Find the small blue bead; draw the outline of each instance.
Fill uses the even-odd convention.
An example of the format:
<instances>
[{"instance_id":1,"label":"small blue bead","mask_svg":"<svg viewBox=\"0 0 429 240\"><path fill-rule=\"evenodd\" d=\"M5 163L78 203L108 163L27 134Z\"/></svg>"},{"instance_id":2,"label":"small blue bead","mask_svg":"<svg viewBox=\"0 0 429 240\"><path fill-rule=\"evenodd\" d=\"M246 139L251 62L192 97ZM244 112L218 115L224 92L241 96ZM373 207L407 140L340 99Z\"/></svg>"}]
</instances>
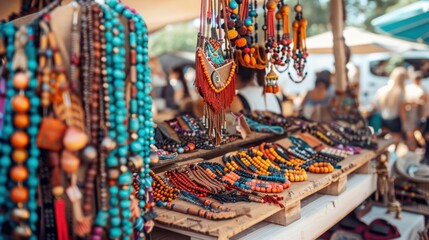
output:
<instances>
[{"instance_id":1,"label":"small blue bead","mask_svg":"<svg viewBox=\"0 0 429 240\"><path fill-rule=\"evenodd\" d=\"M121 219L122 218L117 217L113 217L112 219L111 217L111 222L112 226L117 227L120 225Z\"/></svg>"},{"instance_id":2,"label":"small blue bead","mask_svg":"<svg viewBox=\"0 0 429 240\"><path fill-rule=\"evenodd\" d=\"M117 159L113 156L112 157L108 157L106 161L106 165L109 167L117 167L119 164Z\"/></svg>"},{"instance_id":3,"label":"small blue bead","mask_svg":"<svg viewBox=\"0 0 429 240\"><path fill-rule=\"evenodd\" d=\"M144 200L140 200L139 203L139 207L141 208L145 208L146 202Z\"/></svg>"},{"instance_id":4,"label":"small blue bead","mask_svg":"<svg viewBox=\"0 0 429 240\"><path fill-rule=\"evenodd\" d=\"M28 186L31 187L35 188L37 187L39 182L37 177L33 176L30 176L27 181Z\"/></svg>"}]
</instances>

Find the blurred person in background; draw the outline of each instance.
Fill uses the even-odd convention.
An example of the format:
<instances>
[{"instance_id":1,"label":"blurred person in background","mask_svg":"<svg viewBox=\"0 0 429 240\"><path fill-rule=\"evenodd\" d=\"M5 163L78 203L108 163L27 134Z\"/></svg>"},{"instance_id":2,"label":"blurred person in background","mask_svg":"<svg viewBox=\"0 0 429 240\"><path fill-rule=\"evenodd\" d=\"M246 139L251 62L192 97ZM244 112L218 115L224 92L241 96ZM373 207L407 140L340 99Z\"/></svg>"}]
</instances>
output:
<instances>
[{"instance_id":1,"label":"blurred person in background","mask_svg":"<svg viewBox=\"0 0 429 240\"><path fill-rule=\"evenodd\" d=\"M329 106L333 96L335 93L335 89L331 88L331 82L332 76L329 70L323 70L323 71L316 73L316 78L315 85L314 89L309 91L305 96L301 104L301 114L305 117L311 119L317 120L321 120L323 114L321 110L325 107Z\"/></svg>"},{"instance_id":2,"label":"blurred person in background","mask_svg":"<svg viewBox=\"0 0 429 240\"><path fill-rule=\"evenodd\" d=\"M275 94L268 93L264 95L264 88L262 87L265 77L265 70L260 70L251 68L247 68L242 65L238 66L238 71L236 75L236 88L238 92L233 101L231 105L231 111L237 113L243 111L247 112L260 111L268 111L280 114L282 113L282 105L280 101Z\"/></svg>"},{"instance_id":3,"label":"blurred person in background","mask_svg":"<svg viewBox=\"0 0 429 240\"><path fill-rule=\"evenodd\" d=\"M405 82L407 78L407 70L403 67L395 67L390 75L389 80L386 86L381 87L376 93L376 109L380 112L382 119L382 125L383 129L387 130L393 137L399 141L402 137L403 124L406 118L405 107L406 103L405 98Z\"/></svg>"},{"instance_id":4,"label":"blurred person in background","mask_svg":"<svg viewBox=\"0 0 429 240\"><path fill-rule=\"evenodd\" d=\"M185 66L177 66L172 69L169 74L169 81L174 90L174 92L173 96L175 106L179 109L179 114L183 114L187 113L189 114L193 114L193 109L192 100L190 92L189 87L186 80L184 70L185 70Z\"/></svg>"},{"instance_id":5,"label":"blurred person in background","mask_svg":"<svg viewBox=\"0 0 429 240\"><path fill-rule=\"evenodd\" d=\"M421 71L416 71L413 75L413 82L409 84L405 87L406 115L407 120L404 128L407 138L407 144L410 150L413 151L416 149L416 141L413 133L417 130L422 119L425 115L425 106L427 102L427 92L421 84L423 76Z\"/></svg>"}]
</instances>

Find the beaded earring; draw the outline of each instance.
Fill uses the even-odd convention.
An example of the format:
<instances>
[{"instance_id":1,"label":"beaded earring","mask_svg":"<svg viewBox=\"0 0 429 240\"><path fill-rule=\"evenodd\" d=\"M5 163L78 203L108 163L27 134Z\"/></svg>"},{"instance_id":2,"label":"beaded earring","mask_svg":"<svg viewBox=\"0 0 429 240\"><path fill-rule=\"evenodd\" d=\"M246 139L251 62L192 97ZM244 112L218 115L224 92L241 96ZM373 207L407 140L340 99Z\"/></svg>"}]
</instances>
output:
<instances>
[{"instance_id":1,"label":"beaded earring","mask_svg":"<svg viewBox=\"0 0 429 240\"><path fill-rule=\"evenodd\" d=\"M296 14L295 19L292 25L293 31L293 42L292 57L294 61L293 66L297 74L299 79L295 80L292 75L290 71L288 74L291 80L296 83L300 83L306 79L307 73L305 70L305 66L307 62L308 55L306 45L306 36L307 20L303 16L303 10L302 5L298 3L294 8Z\"/></svg>"},{"instance_id":2,"label":"beaded earring","mask_svg":"<svg viewBox=\"0 0 429 240\"><path fill-rule=\"evenodd\" d=\"M229 107L235 95L235 73L236 65L232 59L232 49L231 44L227 36L227 30L228 20L232 20L238 17L236 13L227 14L227 5L225 0L220 1L210 0L203 0L201 4L200 29L198 36L196 59L196 79L195 84L198 91L203 98L205 103L204 108L203 121L208 130L209 136L215 145L219 145L222 139L222 131L224 127L225 117L225 109ZM223 29L220 26L220 22L215 22L216 18L220 19L222 16L224 20ZM218 35L215 31L209 32L210 27L220 30ZM230 7L236 7L237 2L231 0ZM226 44L222 50L222 43ZM225 39L220 38L225 34ZM215 4L218 3L217 10Z\"/></svg>"}]
</instances>

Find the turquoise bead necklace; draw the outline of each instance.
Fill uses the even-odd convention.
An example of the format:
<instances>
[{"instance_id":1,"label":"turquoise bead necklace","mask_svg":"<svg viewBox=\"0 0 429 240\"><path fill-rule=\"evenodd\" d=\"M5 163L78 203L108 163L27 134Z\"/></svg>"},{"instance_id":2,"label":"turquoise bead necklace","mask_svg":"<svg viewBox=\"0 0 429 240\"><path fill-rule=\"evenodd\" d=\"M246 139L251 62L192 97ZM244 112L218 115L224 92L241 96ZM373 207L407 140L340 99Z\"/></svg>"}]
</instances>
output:
<instances>
[{"instance_id":1,"label":"turquoise bead necklace","mask_svg":"<svg viewBox=\"0 0 429 240\"><path fill-rule=\"evenodd\" d=\"M139 183L137 191L137 195L141 212L141 216L137 218L134 226L138 234L138 239L145 239L144 225L146 220L152 219L150 210L152 206L149 202L151 191L152 179L149 174L150 170L150 144L154 144L153 132L152 107L152 100L150 96L151 88L151 82L148 58L147 28L141 16L131 10L126 8L123 4L116 1L109 1L108 5L118 13L124 16L129 22L129 32L128 37L130 48L130 70L131 96L129 110L129 130L131 133L131 139L130 150L131 154L130 159L134 165L139 171L135 176Z\"/></svg>"},{"instance_id":2,"label":"turquoise bead necklace","mask_svg":"<svg viewBox=\"0 0 429 240\"><path fill-rule=\"evenodd\" d=\"M7 142L11 135L14 131L12 120L12 114L11 101L12 97L16 94L13 85L13 78L11 70L12 68L12 61L7 62L7 67L9 70L9 78L7 82L6 91L6 96L5 113L3 127L2 132L0 135L1 139L1 143L0 148L2 149L2 153L0 161L0 207L4 209L11 209L13 206L9 200L8 202L9 196L8 186L11 184L8 181L8 172L12 162L10 155L12 153L12 149L11 145ZM15 32L16 30L12 23L7 23L2 26L1 30L4 37L6 48L6 59L12 59L15 51L14 40L15 42ZM9 219L9 213L5 214L0 214L0 233L6 220ZM0 240L5 238L0 234Z\"/></svg>"},{"instance_id":3,"label":"turquoise bead necklace","mask_svg":"<svg viewBox=\"0 0 429 240\"><path fill-rule=\"evenodd\" d=\"M125 74L123 71L125 68L124 27L120 21L118 14L112 11L106 6L102 5L105 19L105 28L107 68L107 75L109 100L110 124L108 133L109 137L115 140L117 147L111 151L107 158L106 163L108 170L108 177L111 182L117 182L109 186L110 197L109 201L111 206L109 213L110 224L109 235L110 238L119 238L127 240L132 232L132 224L130 221L131 214L130 210L131 206L131 202L129 198L131 191L132 176L127 167L128 147L127 142L129 137L126 125L124 124L127 114L125 96Z\"/></svg>"},{"instance_id":4,"label":"turquoise bead necklace","mask_svg":"<svg viewBox=\"0 0 429 240\"><path fill-rule=\"evenodd\" d=\"M40 99L36 94L36 90L38 86L37 73L37 69L38 65L37 60L37 50L34 44L34 31L32 27L27 27L28 41L26 47L27 61L27 66L30 80L29 81L28 91L25 93L30 100L30 124L27 131L30 136L29 155L27 162L27 168L29 172L29 176L27 181L27 185L29 189L29 199L26 207L30 210L30 216L29 221L31 230L35 232L37 227L36 225L38 220L37 207L37 191L39 182L38 177L38 172L40 151L36 143L36 139L39 132L39 125L41 122L41 116L39 111L40 103ZM37 239L34 234L31 238Z\"/></svg>"}]
</instances>

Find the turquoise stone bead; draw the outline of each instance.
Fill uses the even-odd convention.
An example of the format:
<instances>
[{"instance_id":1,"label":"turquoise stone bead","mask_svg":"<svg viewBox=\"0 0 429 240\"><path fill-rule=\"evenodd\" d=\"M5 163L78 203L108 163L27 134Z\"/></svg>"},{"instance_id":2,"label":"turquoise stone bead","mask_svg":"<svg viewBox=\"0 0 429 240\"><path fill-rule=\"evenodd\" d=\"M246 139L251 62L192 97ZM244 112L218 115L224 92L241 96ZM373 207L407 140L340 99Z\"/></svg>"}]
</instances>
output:
<instances>
[{"instance_id":1,"label":"turquoise stone bead","mask_svg":"<svg viewBox=\"0 0 429 240\"><path fill-rule=\"evenodd\" d=\"M31 115L30 118L30 123L36 125L37 125L41 122L41 118L40 115Z\"/></svg>"},{"instance_id":2,"label":"turquoise stone bead","mask_svg":"<svg viewBox=\"0 0 429 240\"><path fill-rule=\"evenodd\" d=\"M115 227L113 229L112 227L109 231L109 234L111 238L118 238L120 237L122 233L121 228Z\"/></svg>"},{"instance_id":3,"label":"turquoise stone bead","mask_svg":"<svg viewBox=\"0 0 429 240\"><path fill-rule=\"evenodd\" d=\"M140 200L139 203L139 207L141 208L145 208L146 202L144 200Z\"/></svg>"},{"instance_id":4,"label":"turquoise stone bead","mask_svg":"<svg viewBox=\"0 0 429 240\"><path fill-rule=\"evenodd\" d=\"M133 15L131 11L127 9L125 11L124 9L123 15L128 19L130 19Z\"/></svg>"},{"instance_id":5,"label":"turquoise stone bead","mask_svg":"<svg viewBox=\"0 0 429 240\"><path fill-rule=\"evenodd\" d=\"M114 6L115 10L118 12L122 12L124 9L124 5L119 3L118 4L117 3L115 7L114 3L111 5L110 3L109 6L113 6ZM115 1L108 1L110 2L114 2Z\"/></svg>"},{"instance_id":6,"label":"turquoise stone bead","mask_svg":"<svg viewBox=\"0 0 429 240\"><path fill-rule=\"evenodd\" d=\"M135 99L131 99L130 104L130 110L132 113L136 113L138 109L138 107L137 100Z\"/></svg>"},{"instance_id":7,"label":"turquoise stone bead","mask_svg":"<svg viewBox=\"0 0 429 240\"><path fill-rule=\"evenodd\" d=\"M27 65L28 68L33 70L37 68L37 62L34 60L28 60Z\"/></svg>"},{"instance_id":8,"label":"turquoise stone bead","mask_svg":"<svg viewBox=\"0 0 429 240\"><path fill-rule=\"evenodd\" d=\"M143 82L138 81L138 83L137 81L135 85L138 90L143 90L144 88L145 87ZM141 78L140 76L139 78Z\"/></svg>"},{"instance_id":9,"label":"turquoise stone bead","mask_svg":"<svg viewBox=\"0 0 429 240\"><path fill-rule=\"evenodd\" d=\"M143 148L141 144L135 141L131 143L131 150L134 152L139 152L143 150Z\"/></svg>"},{"instance_id":10,"label":"turquoise stone bead","mask_svg":"<svg viewBox=\"0 0 429 240\"><path fill-rule=\"evenodd\" d=\"M113 36L112 43L114 46L118 46L122 44L122 42L120 38L118 37L114 37Z\"/></svg>"},{"instance_id":11,"label":"turquoise stone bead","mask_svg":"<svg viewBox=\"0 0 429 240\"><path fill-rule=\"evenodd\" d=\"M109 167L117 167L118 165L119 164L117 159L113 156L110 157L110 155L106 160L106 165Z\"/></svg>"},{"instance_id":12,"label":"turquoise stone bead","mask_svg":"<svg viewBox=\"0 0 429 240\"><path fill-rule=\"evenodd\" d=\"M144 55L142 60L144 64L145 63L148 63L149 59L150 58L146 55Z\"/></svg>"},{"instance_id":13,"label":"turquoise stone bead","mask_svg":"<svg viewBox=\"0 0 429 240\"><path fill-rule=\"evenodd\" d=\"M30 200L32 201L28 201L27 206L28 209L32 211L37 210L38 206L37 207L37 203L34 199L34 201Z\"/></svg>"},{"instance_id":14,"label":"turquoise stone bead","mask_svg":"<svg viewBox=\"0 0 429 240\"><path fill-rule=\"evenodd\" d=\"M112 226L118 227L120 225L121 219L122 218L117 217L113 217L112 219L111 217L111 222Z\"/></svg>"},{"instance_id":15,"label":"turquoise stone bead","mask_svg":"<svg viewBox=\"0 0 429 240\"><path fill-rule=\"evenodd\" d=\"M127 127L125 125L121 124L120 125L118 124L117 128L116 126L117 131L121 133L122 132L123 132L127 131Z\"/></svg>"},{"instance_id":16,"label":"turquoise stone bead","mask_svg":"<svg viewBox=\"0 0 429 240\"><path fill-rule=\"evenodd\" d=\"M139 46L136 47L137 54L138 53L142 53L143 49L143 47L139 45Z\"/></svg>"},{"instance_id":17,"label":"turquoise stone bead","mask_svg":"<svg viewBox=\"0 0 429 240\"><path fill-rule=\"evenodd\" d=\"M31 136L37 136L37 135L39 131L38 127L34 126L30 126L27 130L28 134Z\"/></svg>"},{"instance_id":18,"label":"turquoise stone bead","mask_svg":"<svg viewBox=\"0 0 429 240\"><path fill-rule=\"evenodd\" d=\"M144 159L144 163L147 164L151 163L150 162L150 158L149 157L145 157Z\"/></svg>"},{"instance_id":19,"label":"turquoise stone bead","mask_svg":"<svg viewBox=\"0 0 429 240\"><path fill-rule=\"evenodd\" d=\"M127 140L127 137L125 136L118 136L117 138L117 142L119 145L123 145L126 144ZM123 152L119 152L119 153L121 156L125 156L126 154L127 153L123 154Z\"/></svg>"},{"instance_id":20,"label":"turquoise stone bead","mask_svg":"<svg viewBox=\"0 0 429 240\"><path fill-rule=\"evenodd\" d=\"M144 196L145 194L145 189L140 188L138 192L138 193L140 196Z\"/></svg>"},{"instance_id":21,"label":"turquoise stone bead","mask_svg":"<svg viewBox=\"0 0 429 240\"><path fill-rule=\"evenodd\" d=\"M110 194L114 195L118 194L119 189L118 188L117 186L111 186L109 189Z\"/></svg>"},{"instance_id":22,"label":"turquoise stone bead","mask_svg":"<svg viewBox=\"0 0 429 240\"><path fill-rule=\"evenodd\" d=\"M151 83L151 77L149 76L147 76L144 78L144 82L147 83Z\"/></svg>"},{"instance_id":23,"label":"turquoise stone bead","mask_svg":"<svg viewBox=\"0 0 429 240\"><path fill-rule=\"evenodd\" d=\"M131 235L133 232L133 228L132 224L126 224L129 225L125 228L125 232L127 235ZM127 239L130 240L130 238Z\"/></svg>"},{"instance_id":24,"label":"turquoise stone bead","mask_svg":"<svg viewBox=\"0 0 429 240\"><path fill-rule=\"evenodd\" d=\"M115 131L109 131L108 135L109 135L110 138L115 139L117 134L116 133ZM114 129L114 125L110 127L112 128L110 129Z\"/></svg>"},{"instance_id":25,"label":"turquoise stone bead","mask_svg":"<svg viewBox=\"0 0 429 240\"><path fill-rule=\"evenodd\" d=\"M118 208L114 207L110 208L109 211L110 215L114 216L118 216L120 211L119 210Z\"/></svg>"},{"instance_id":26,"label":"turquoise stone bead","mask_svg":"<svg viewBox=\"0 0 429 240\"><path fill-rule=\"evenodd\" d=\"M244 24L246 26L251 26L253 23L253 19L249 17L245 19Z\"/></svg>"},{"instance_id":27,"label":"turquoise stone bead","mask_svg":"<svg viewBox=\"0 0 429 240\"><path fill-rule=\"evenodd\" d=\"M31 212L29 220L30 222L34 223L38 221L38 216L37 212L33 212L35 211Z\"/></svg>"},{"instance_id":28,"label":"turquoise stone bead","mask_svg":"<svg viewBox=\"0 0 429 240\"><path fill-rule=\"evenodd\" d=\"M2 151L4 155L8 155L11 154L12 150L12 149L11 145L7 144L8 145L1 145Z\"/></svg>"},{"instance_id":29,"label":"turquoise stone bead","mask_svg":"<svg viewBox=\"0 0 429 240\"><path fill-rule=\"evenodd\" d=\"M143 64L139 63L136 65L136 69L139 74L144 74L144 72L145 68ZM136 61L138 61L140 57L140 61L141 59L141 55L138 55L136 59L138 60Z\"/></svg>"},{"instance_id":30,"label":"turquoise stone bead","mask_svg":"<svg viewBox=\"0 0 429 240\"><path fill-rule=\"evenodd\" d=\"M118 182L121 184L126 184L131 182L132 180L132 175L130 174L125 174L127 173L123 174L119 177ZM122 191L122 197L124 198L128 197L129 194L127 190L122 190L120 190L119 193L120 197L121 195L121 191Z\"/></svg>"},{"instance_id":31,"label":"turquoise stone bead","mask_svg":"<svg viewBox=\"0 0 429 240\"><path fill-rule=\"evenodd\" d=\"M179 154L184 153L184 149L181 147L178 148L178 153L181 153Z\"/></svg>"},{"instance_id":32,"label":"turquoise stone bead","mask_svg":"<svg viewBox=\"0 0 429 240\"><path fill-rule=\"evenodd\" d=\"M131 32L129 35L129 42L131 46L135 47L137 44L137 37L135 33Z\"/></svg>"},{"instance_id":33,"label":"turquoise stone bead","mask_svg":"<svg viewBox=\"0 0 429 240\"><path fill-rule=\"evenodd\" d=\"M130 194L129 191L125 190L120 190L119 193L119 198L124 199L128 198ZM125 201L120 201L119 204L121 208L125 208L126 206L124 202Z\"/></svg>"},{"instance_id":34,"label":"turquoise stone bead","mask_svg":"<svg viewBox=\"0 0 429 240\"><path fill-rule=\"evenodd\" d=\"M123 123L125 119L125 117L121 115L117 115L115 118L115 122L119 124L123 124Z\"/></svg>"},{"instance_id":35,"label":"turquoise stone bead","mask_svg":"<svg viewBox=\"0 0 429 240\"><path fill-rule=\"evenodd\" d=\"M37 97L37 96L33 96L30 98L31 106L32 107L30 111L33 113L37 113L38 108L40 105L40 98Z\"/></svg>"},{"instance_id":36,"label":"turquoise stone bead","mask_svg":"<svg viewBox=\"0 0 429 240\"><path fill-rule=\"evenodd\" d=\"M12 161L8 156L4 156L0 158L0 166L5 168L9 168L11 165Z\"/></svg>"},{"instance_id":37,"label":"turquoise stone bead","mask_svg":"<svg viewBox=\"0 0 429 240\"><path fill-rule=\"evenodd\" d=\"M109 201L110 205L114 206L118 204L119 200L116 198L110 198Z\"/></svg>"},{"instance_id":38,"label":"turquoise stone bead","mask_svg":"<svg viewBox=\"0 0 429 240\"><path fill-rule=\"evenodd\" d=\"M120 79L120 78L124 78L125 77L125 73L123 71L119 70L114 70L113 75L114 77Z\"/></svg>"},{"instance_id":39,"label":"turquoise stone bead","mask_svg":"<svg viewBox=\"0 0 429 240\"><path fill-rule=\"evenodd\" d=\"M112 59L114 64L118 64L122 63L124 59L123 58L123 57L118 54L114 55Z\"/></svg>"},{"instance_id":40,"label":"turquoise stone bead","mask_svg":"<svg viewBox=\"0 0 429 240\"><path fill-rule=\"evenodd\" d=\"M126 103L125 100L121 100L123 99L119 100L116 102L117 107L120 108L125 108L126 107Z\"/></svg>"},{"instance_id":41,"label":"turquoise stone bead","mask_svg":"<svg viewBox=\"0 0 429 240\"><path fill-rule=\"evenodd\" d=\"M139 122L136 118L132 118L129 123L129 129L132 131L137 131L139 128Z\"/></svg>"},{"instance_id":42,"label":"turquoise stone bead","mask_svg":"<svg viewBox=\"0 0 429 240\"><path fill-rule=\"evenodd\" d=\"M39 182L37 177L33 176L29 176L27 181L27 185L30 187L36 188L37 187Z\"/></svg>"},{"instance_id":43,"label":"turquoise stone bead","mask_svg":"<svg viewBox=\"0 0 429 240\"><path fill-rule=\"evenodd\" d=\"M99 211L96 217L95 224L99 226L103 226L102 227L107 225L107 221L109 216L107 212L105 211Z\"/></svg>"},{"instance_id":44,"label":"turquoise stone bead","mask_svg":"<svg viewBox=\"0 0 429 240\"><path fill-rule=\"evenodd\" d=\"M14 131L12 126L8 125L7 125L3 127L3 133L5 137L5 138L9 138L9 137L13 132Z\"/></svg>"},{"instance_id":45,"label":"turquoise stone bead","mask_svg":"<svg viewBox=\"0 0 429 240\"><path fill-rule=\"evenodd\" d=\"M106 49L109 52L113 49L111 43L109 43L114 37L112 32L106 32L105 34L105 38L108 43L106 43ZM108 44L109 46L109 48L107 48ZM107 22L106 23L107 25Z\"/></svg>"},{"instance_id":46,"label":"turquoise stone bead","mask_svg":"<svg viewBox=\"0 0 429 240\"><path fill-rule=\"evenodd\" d=\"M131 204L131 201L127 200L122 201L120 203L120 207L124 209L129 209ZM130 197L129 196L129 192L127 191L124 192L126 193L124 198Z\"/></svg>"},{"instance_id":47,"label":"turquoise stone bead","mask_svg":"<svg viewBox=\"0 0 429 240\"><path fill-rule=\"evenodd\" d=\"M128 205L128 209L124 209L122 212L122 215L124 219L123 220L123 225L127 225L129 224L129 220L127 220L131 217L131 213L129 209L129 207Z\"/></svg>"},{"instance_id":48,"label":"turquoise stone bead","mask_svg":"<svg viewBox=\"0 0 429 240\"><path fill-rule=\"evenodd\" d=\"M123 92L123 88L125 87L125 82L123 80L119 79L115 79L113 83L114 83L115 89L117 91L122 90Z\"/></svg>"}]
</instances>

